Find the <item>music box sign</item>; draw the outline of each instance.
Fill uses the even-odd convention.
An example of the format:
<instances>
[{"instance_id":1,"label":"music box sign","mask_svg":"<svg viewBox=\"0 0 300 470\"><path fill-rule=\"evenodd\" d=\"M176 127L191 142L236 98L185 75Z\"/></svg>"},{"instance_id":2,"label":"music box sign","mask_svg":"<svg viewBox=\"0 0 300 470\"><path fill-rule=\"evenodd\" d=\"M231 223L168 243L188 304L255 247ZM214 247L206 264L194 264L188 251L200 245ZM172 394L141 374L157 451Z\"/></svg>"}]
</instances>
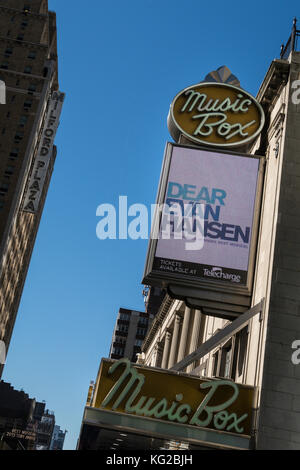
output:
<instances>
[{"instance_id":1,"label":"music box sign","mask_svg":"<svg viewBox=\"0 0 300 470\"><path fill-rule=\"evenodd\" d=\"M250 435L252 428L252 419L254 392L254 388L249 386L234 383L230 380L202 379L193 376L132 364L128 359L124 358L114 362L103 358L101 363L96 385L94 401L94 407L116 412L166 421L170 423L207 428L240 435Z\"/></svg>"},{"instance_id":2,"label":"music box sign","mask_svg":"<svg viewBox=\"0 0 300 470\"><path fill-rule=\"evenodd\" d=\"M231 148L241 146L255 139L260 133L264 125L265 119L262 107L252 95L240 88L235 86L223 83L217 83L205 82L186 88L177 95L172 102L168 118L168 127L171 135L177 143L181 134L182 134L191 141L199 144L220 147Z\"/></svg>"}]
</instances>

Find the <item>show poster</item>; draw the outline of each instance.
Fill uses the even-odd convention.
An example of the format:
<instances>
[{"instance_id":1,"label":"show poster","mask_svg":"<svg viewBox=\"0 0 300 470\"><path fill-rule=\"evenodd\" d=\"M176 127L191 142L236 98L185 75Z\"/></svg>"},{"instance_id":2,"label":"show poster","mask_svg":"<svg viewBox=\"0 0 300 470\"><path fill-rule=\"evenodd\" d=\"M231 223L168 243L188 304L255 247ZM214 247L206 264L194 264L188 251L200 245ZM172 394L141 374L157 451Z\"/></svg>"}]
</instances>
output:
<instances>
[{"instance_id":1,"label":"show poster","mask_svg":"<svg viewBox=\"0 0 300 470\"><path fill-rule=\"evenodd\" d=\"M160 232L157 243L153 267L155 271L185 275L212 280L224 281L238 285L246 285L247 277L259 168L259 158L172 145L170 165L164 199L165 207L181 207L183 215L186 207L190 207L192 216L192 227L196 228L196 213L195 208L201 204L203 242L200 249L187 249L186 237L179 239L171 235L168 239L163 239Z\"/></svg>"}]
</instances>

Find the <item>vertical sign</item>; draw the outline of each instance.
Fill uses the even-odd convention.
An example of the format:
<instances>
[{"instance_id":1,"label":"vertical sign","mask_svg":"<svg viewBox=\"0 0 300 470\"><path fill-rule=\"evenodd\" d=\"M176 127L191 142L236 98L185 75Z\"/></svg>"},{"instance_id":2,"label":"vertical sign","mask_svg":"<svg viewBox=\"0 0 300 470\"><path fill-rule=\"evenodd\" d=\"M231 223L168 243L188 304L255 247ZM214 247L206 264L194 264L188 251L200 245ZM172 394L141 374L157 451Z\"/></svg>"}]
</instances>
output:
<instances>
[{"instance_id":1,"label":"vertical sign","mask_svg":"<svg viewBox=\"0 0 300 470\"><path fill-rule=\"evenodd\" d=\"M262 162L259 156L246 155L189 147L176 144L168 144L157 204L164 204L171 208L175 205L181 208L183 224L185 224L184 212L186 207L190 208L189 212L193 214L192 225L194 231L194 208L197 203L203 204L204 225L203 229L204 243L198 251L187 249L185 237L178 239L174 236L163 239L161 229L157 240L150 240L146 269L143 282L150 285L175 284L205 288L205 282L212 281L221 285L227 284L234 288L242 286L249 289L249 261L255 250L257 210Z\"/></svg>"},{"instance_id":2,"label":"vertical sign","mask_svg":"<svg viewBox=\"0 0 300 470\"><path fill-rule=\"evenodd\" d=\"M23 207L24 211L33 213L37 212L50 161L53 149L54 141L65 96L65 94L60 92L54 92L50 98L49 105L38 148L37 154L34 160L28 183L25 192Z\"/></svg>"}]
</instances>

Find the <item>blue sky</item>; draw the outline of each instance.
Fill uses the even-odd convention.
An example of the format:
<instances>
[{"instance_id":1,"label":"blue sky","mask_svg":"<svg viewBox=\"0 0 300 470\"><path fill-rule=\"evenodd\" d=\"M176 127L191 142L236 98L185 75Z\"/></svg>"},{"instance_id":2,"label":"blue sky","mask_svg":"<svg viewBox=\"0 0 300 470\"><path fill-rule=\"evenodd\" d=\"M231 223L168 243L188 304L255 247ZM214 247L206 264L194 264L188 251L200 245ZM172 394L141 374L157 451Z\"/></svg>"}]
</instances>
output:
<instances>
[{"instance_id":1,"label":"blue sky","mask_svg":"<svg viewBox=\"0 0 300 470\"><path fill-rule=\"evenodd\" d=\"M60 88L67 94L56 140L58 155L11 343L3 378L39 401L45 400L49 409L55 411L57 424L68 430L65 449L75 449L90 379L95 379L101 357L107 357L116 316L120 307L138 309L144 309L141 283L147 247L147 240L99 240L96 236L96 207L103 203L117 204L119 195L128 195L128 203L154 204L165 143L170 139L166 123L169 106L173 98L180 90L203 79L207 73L225 64L239 77L242 87L255 95L272 60L279 57L281 43L288 40L294 15L300 19L300 0L287 2L255 0L244 5L236 1L201 2L197 0L135 0L107 2L100 0L49 0L49 8L57 12Z\"/></svg>"}]
</instances>

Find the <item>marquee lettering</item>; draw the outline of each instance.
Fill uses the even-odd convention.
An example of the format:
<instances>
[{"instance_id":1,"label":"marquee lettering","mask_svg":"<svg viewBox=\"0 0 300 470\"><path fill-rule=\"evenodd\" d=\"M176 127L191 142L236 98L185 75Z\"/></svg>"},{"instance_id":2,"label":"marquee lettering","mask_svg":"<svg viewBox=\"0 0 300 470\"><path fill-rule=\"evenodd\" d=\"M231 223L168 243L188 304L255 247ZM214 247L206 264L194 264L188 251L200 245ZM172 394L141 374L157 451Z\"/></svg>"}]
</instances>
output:
<instances>
[{"instance_id":1,"label":"marquee lettering","mask_svg":"<svg viewBox=\"0 0 300 470\"><path fill-rule=\"evenodd\" d=\"M237 384L227 380L217 380L204 382L200 384L200 389L207 390L207 392L196 410L192 410L190 403L184 403L184 398L183 393L177 393L171 403L164 397L160 398L143 395L138 399L137 398L142 392L145 381L145 376L132 366L128 359L122 358L114 363L108 370L108 374L111 375L120 367L125 367L122 373L101 404L103 408L110 406L112 410L116 410L123 402L124 408L126 413L132 413L140 416L151 417L159 419L166 418L168 421L204 427L212 426L216 429L241 433L244 431L242 424L249 414L246 413L240 416L235 413L229 413L227 409L236 401L239 395L239 388ZM230 397L225 401L221 403L212 405L217 391L223 387L229 387L231 391Z\"/></svg>"},{"instance_id":2,"label":"marquee lettering","mask_svg":"<svg viewBox=\"0 0 300 470\"><path fill-rule=\"evenodd\" d=\"M183 134L191 140L200 143L213 146L220 146L229 147L238 146L250 141L257 137L261 131L264 124L264 113L259 103L248 93L240 88L230 85L222 83L201 83L183 90L175 97L172 103L168 119L169 130L174 139L178 141L180 135Z\"/></svg>"}]
</instances>

